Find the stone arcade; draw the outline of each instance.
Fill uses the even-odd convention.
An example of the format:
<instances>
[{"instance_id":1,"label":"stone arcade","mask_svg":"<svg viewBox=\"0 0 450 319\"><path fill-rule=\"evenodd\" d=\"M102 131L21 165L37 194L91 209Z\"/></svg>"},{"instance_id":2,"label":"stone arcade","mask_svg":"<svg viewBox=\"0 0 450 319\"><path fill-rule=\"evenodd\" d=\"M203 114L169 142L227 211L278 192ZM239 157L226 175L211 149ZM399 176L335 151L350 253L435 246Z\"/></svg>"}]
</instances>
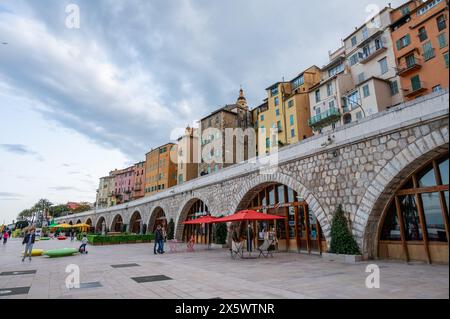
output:
<instances>
[{"instance_id":1,"label":"stone arcade","mask_svg":"<svg viewBox=\"0 0 450 319\"><path fill-rule=\"evenodd\" d=\"M200 207L215 216L226 215L259 204L264 206L264 202L257 194L269 185L282 185L293 193L302 202L307 205L310 216L314 216L326 247L330 239L330 224L333 213L340 203L349 214L352 230L365 258L377 258L380 228L388 205L392 200L392 196L409 176L433 159L448 158L448 104L449 100L448 91L428 95L336 130L330 135L320 135L281 149L278 154L279 162L277 171L272 174L261 174L261 164L244 162L182 184L155 195L117 206L59 218L57 221L74 222L78 220L91 224L98 231L105 222L107 229L115 229L114 221L120 220L127 226L129 231L139 232L143 223L151 231L158 217L164 216L175 221L177 238L182 239L186 228L182 224L192 210L192 206L201 203ZM448 183L438 189L448 197ZM448 238L448 216L444 230ZM448 239L445 245L448 261Z\"/></svg>"}]
</instances>

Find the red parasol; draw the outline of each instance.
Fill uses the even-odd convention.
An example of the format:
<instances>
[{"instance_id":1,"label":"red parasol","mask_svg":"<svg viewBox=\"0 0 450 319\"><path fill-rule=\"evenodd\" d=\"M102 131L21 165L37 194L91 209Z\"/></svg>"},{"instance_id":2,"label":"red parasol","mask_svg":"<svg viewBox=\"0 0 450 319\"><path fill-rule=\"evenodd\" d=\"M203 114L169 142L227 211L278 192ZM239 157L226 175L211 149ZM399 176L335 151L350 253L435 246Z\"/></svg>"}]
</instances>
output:
<instances>
[{"instance_id":1,"label":"red parasol","mask_svg":"<svg viewBox=\"0 0 450 319\"><path fill-rule=\"evenodd\" d=\"M262 213L251 210L243 210L231 215L220 218L214 220L214 223L228 222L245 221L251 221L272 220L279 220L287 218L285 217Z\"/></svg>"},{"instance_id":2,"label":"red parasol","mask_svg":"<svg viewBox=\"0 0 450 319\"><path fill-rule=\"evenodd\" d=\"M202 224L207 224L216 223L214 222L218 219L217 217L209 216L201 216L199 218L183 222L184 225Z\"/></svg>"}]
</instances>

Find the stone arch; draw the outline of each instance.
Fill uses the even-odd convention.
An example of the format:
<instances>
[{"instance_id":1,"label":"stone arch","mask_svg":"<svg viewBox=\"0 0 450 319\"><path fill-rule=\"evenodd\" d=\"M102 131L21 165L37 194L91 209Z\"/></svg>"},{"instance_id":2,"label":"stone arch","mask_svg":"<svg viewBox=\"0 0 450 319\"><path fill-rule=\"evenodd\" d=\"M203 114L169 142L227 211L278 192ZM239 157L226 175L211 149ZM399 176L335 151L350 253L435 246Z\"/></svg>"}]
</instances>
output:
<instances>
[{"instance_id":1,"label":"stone arch","mask_svg":"<svg viewBox=\"0 0 450 319\"><path fill-rule=\"evenodd\" d=\"M353 222L353 233L356 238L365 258L374 258L377 254L378 243L377 236L381 215L388 204L390 198L398 189L403 181L416 170L426 161L436 156L447 153L449 149L448 128L444 128L448 133L436 131L424 136L406 147L386 164L375 177L370 185L367 189L360 203Z\"/></svg>"},{"instance_id":2,"label":"stone arch","mask_svg":"<svg viewBox=\"0 0 450 319\"><path fill-rule=\"evenodd\" d=\"M196 196L198 195L194 194L193 195L186 199L180 206L180 208L177 214L177 218L175 222L176 224L175 237L179 240L181 240L183 235L184 225L182 224L186 218L189 211L194 203L199 200L203 202L210 210L211 208L209 201L205 199L201 196Z\"/></svg>"},{"instance_id":3,"label":"stone arch","mask_svg":"<svg viewBox=\"0 0 450 319\"><path fill-rule=\"evenodd\" d=\"M73 221L71 219L69 222L69 225L73 225Z\"/></svg>"},{"instance_id":4,"label":"stone arch","mask_svg":"<svg viewBox=\"0 0 450 319\"><path fill-rule=\"evenodd\" d=\"M76 223L77 224L81 224L82 223L81 219L78 219Z\"/></svg>"},{"instance_id":5,"label":"stone arch","mask_svg":"<svg viewBox=\"0 0 450 319\"><path fill-rule=\"evenodd\" d=\"M113 217L110 228L110 231L115 232L122 232L123 220L123 218L121 214L119 213Z\"/></svg>"},{"instance_id":6,"label":"stone arch","mask_svg":"<svg viewBox=\"0 0 450 319\"><path fill-rule=\"evenodd\" d=\"M259 174L254 178L248 178L241 190L235 197L233 212L246 208L250 202L254 194L266 186L272 183L279 183L287 186L296 191L298 195L306 201L308 205L314 213L321 227L328 245L330 242L330 237L331 224L325 212L313 194L300 182L291 176L280 173L275 173L273 174Z\"/></svg>"},{"instance_id":7,"label":"stone arch","mask_svg":"<svg viewBox=\"0 0 450 319\"><path fill-rule=\"evenodd\" d=\"M152 208L149 219L148 218L147 228L147 232L154 232L156 226L158 222L158 218L167 217L166 211L162 206L158 205L158 206Z\"/></svg>"},{"instance_id":8,"label":"stone arch","mask_svg":"<svg viewBox=\"0 0 450 319\"><path fill-rule=\"evenodd\" d=\"M136 209L131 215L129 220L129 224L128 226L129 232L134 233L141 233L143 224L142 215L140 211Z\"/></svg>"},{"instance_id":9,"label":"stone arch","mask_svg":"<svg viewBox=\"0 0 450 319\"><path fill-rule=\"evenodd\" d=\"M106 225L106 220L105 216L102 215L101 217L100 215L96 222L95 227L95 232L101 232L102 230L102 225L104 221Z\"/></svg>"},{"instance_id":10,"label":"stone arch","mask_svg":"<svg viewBox=\"0 0 450 319\"><path fill-rule=\"evenodd\" d=\"M92 220L89 216L85 221L85 224L87 224L91 226L92 228Z\"/></svg>"}]
</instances>

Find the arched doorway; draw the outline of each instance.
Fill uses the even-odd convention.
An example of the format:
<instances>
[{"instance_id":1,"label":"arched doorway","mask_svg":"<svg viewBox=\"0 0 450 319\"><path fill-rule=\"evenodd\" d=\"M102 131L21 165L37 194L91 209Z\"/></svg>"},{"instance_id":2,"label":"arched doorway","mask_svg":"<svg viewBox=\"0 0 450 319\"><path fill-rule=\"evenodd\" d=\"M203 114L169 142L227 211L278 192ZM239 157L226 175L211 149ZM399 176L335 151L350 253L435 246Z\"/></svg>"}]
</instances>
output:
<instances>
[{"instance_id":1,"label":"arched doorway","mask_svg":"<svg viewBox=\"0 0 450 319\"><path fill-rule=\"evenodd\" d=\"M197 243L207 244L211 240L208 236L207 225L200 225L183 225L183 233L182 237L183 241L188 241L193 235L196 242ZM210 215L209 210L206 204L202 200L198 199L194 199L186 204L186 210L182 216L187 216L181 222L192 220L205 215Z\"/></svg>"},{"instance_id":2,"label":"arched doorway","mask_svg":"<svg viewBox=\"0 0 450 319\"><path fill-rule=\"evenodd\" d=\"M147 232L150 232L154 233L155 231L157 226L159 225L163 226L167 231L167 224L168 222L164 211L161 207L157 206L153 211L147 226Z\"/></svg>"},{"instance_id":3,"label":"arched doorway","mask_svg":"<svg viewBox=\"0 0 450 319\"><path fill-rule=\"evenodd\" d=\"M92 222L91 218L88 218L85 222L85 224L89 225L88 232L92 232L95 231L94 227L92 226Z\"/></svg>"},{"instance_id":4,"label":"arched doorway","mask_svg":"<svg viewBox=\"0 0 450 319\"><path fill-rule=\"evenodd\" d=\"M106 230L106 221L104 217L102 215L98 220L95 227L95 232L99 233L102 232L103 226L104 223L105 225L105 232Z\"/></svg>"},{"instance_id":5,"label":"arched doorway","mask_svg":"<svg viewBox=\"0 0 450 319\"><path fill-rule=\"evenodd\" d=\"M123 228L123 220L121 215L119 214L117 214L113 219L110 230L113 232L122 232Z\"/></svg>"},{"instance_id":6,"label":"arched doorway","mask_svg":"<svg viewBox=\"0 0 450 319\"><path fill-rule=\"evenodd\" d=\"M73 225L73 222L71 221L69 221L69 225Z\"/></svg>"},{"instance_id":7,"label":"arched doorway","mask_svg":"<svg viewBox=\"0 0 450 319\"><path fill-rule=\"evenodd\" d=\"M261 233L263 229L270 230L275 230L279 242L278 249L281 250L312 253L320 253L327 250L326 241L319 222L314 214L304 199L299 197L298 193L294 190L287 186L279 183L264 183L249 191L243 198L238 206L238 210L249 209L265 213L286 217L286 219L281 221L257 222L253 223L253 228L255 235L255 246L262 244L263 240ZM245 233L245 228L241 225L240 229Z\"/></svg>"},{"instance_id":8,"label":"arched doorway","mask_svg":"<svg viewBox=\"0 0 450 319\"><path fill-rule=\"evenodd\" d=\"M138 234L141 233L142 225L142 219L141 214L137 211L135 211L132 215L130 219L129 227L129 231L132 233Z\"/></svg>"},{"instance_id":9,"label":"arched doorway","mask_svg":"<svg viewBox=\"0 0 450 319\"><path fill-rule=\"evenodd\" d=\"M418 169L401 182L401 186L391 197L380 221L378 229L378 257L382 258L426 261L430 263L448 263L449 213L449 162L448 153L443 156L437 156Z\"/></svg>"},{"instance_id":10,"label":"arched doorway","mask_svg":"<svg viewBox=\"0 0 450 319\"><path fill-rule=\"evenodd\" d=\"M76 223L77 224L81 224L82 223L80 219L78 219Z\"/></svg>"}]
</instances>

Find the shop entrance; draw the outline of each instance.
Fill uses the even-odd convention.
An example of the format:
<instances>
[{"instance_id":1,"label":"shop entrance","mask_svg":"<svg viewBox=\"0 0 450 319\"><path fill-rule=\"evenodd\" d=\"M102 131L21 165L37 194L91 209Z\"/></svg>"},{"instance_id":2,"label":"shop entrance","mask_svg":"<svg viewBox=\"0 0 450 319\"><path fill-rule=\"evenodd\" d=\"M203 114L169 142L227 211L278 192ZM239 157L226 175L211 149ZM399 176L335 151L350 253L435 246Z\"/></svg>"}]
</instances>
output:
<instances>
[{"instance_id":1,"label":"shop entrance","mask_svg":"<svg viewBox=\"0 0 450 319\"><path fill-rule=\"evenodd\" d=\"M270 214L286 217L286 220L276 221L268 221L254 223L258 235L256 239L259 246L263 241L263 230L275 230L279 243L278 249L282 251L293 251L319 254L326 249L326 242L319 223L316 217L304 200L298 196L297 192L285 185L279 184L271 184L258 191L250 202L247 209Z\"/></svg>"}]
</instances>

